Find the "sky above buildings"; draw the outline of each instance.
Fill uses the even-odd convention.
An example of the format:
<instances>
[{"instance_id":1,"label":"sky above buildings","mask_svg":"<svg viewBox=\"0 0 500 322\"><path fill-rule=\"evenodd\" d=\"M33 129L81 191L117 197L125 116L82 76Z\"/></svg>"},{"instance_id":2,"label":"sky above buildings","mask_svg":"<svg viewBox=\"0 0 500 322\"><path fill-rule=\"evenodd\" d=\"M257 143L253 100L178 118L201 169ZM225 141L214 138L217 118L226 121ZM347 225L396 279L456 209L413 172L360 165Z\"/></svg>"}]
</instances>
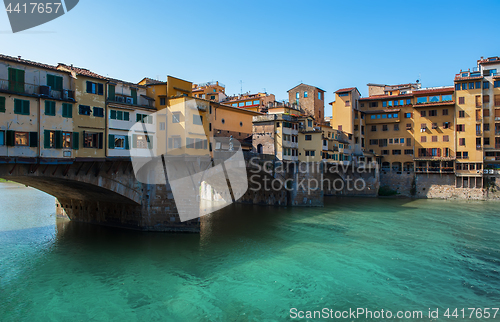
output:
<instances>
[{"instance_id":1,"label":"sky above buildings","mask_svg":"<svg viewBox=\"0 0 500 322\"><path fill-rule=\"evenodd\" d=\"M259 1L179 1L81 0L77 7L60 18L30 30L12 34L6 12L0 12L0 53L51 64L62 62L89 69L103 75L137 83L145 76L162 80L171 75L197 83L217 80L226 85L226 94L237 94L241 91L274 93L278 99L288 99L287 90L302 82L327 90L326 102L334 100L334 91L340 88L357 86L363 96L367 95L366 83L394 84L414 82L419 78L424 87L452 85L454 76L461 69L473 68L478 58L500 55L500 45L495 14L500 11L500 1L492 1L484 6L472 1ZM326 105L325 114L331 115L331 107Z\"/></svg>"}]
</instances>

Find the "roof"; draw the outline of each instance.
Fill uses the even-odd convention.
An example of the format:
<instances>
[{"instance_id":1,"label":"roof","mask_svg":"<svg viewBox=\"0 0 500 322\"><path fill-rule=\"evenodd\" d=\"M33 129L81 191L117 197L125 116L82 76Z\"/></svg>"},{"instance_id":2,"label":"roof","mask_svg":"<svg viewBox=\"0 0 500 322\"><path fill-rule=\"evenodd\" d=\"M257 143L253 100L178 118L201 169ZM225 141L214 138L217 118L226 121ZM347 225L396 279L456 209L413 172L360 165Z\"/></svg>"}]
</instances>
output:
<instances>
[{"instance_id":1,"label":"roof","mask_svg":"<svg viewBox=\"0 0 500 322\"><path fill-rule=\"evenodd\" d=\"M455 81L472 80L480 80L484 78L482 76L468 77L464 77L458 76L461 74L457 74L455 77Z\"/></svg>"},{"instance_id":2,"label":"roof","mask_svg":"<svg viewBox=\"0 0 500 322\"><path fill-rule=\"evenodd\" d=\"M151 79L153 78L144 77L139 83L145 82L146 85L156 85L165 84L167 83L162 81Z\"/></svg>"},{"instance_id":3,"label":"roof","mask_svg":"<svg viewBox=\"0 0 500 322\"><path fill-rule=\"evenodd\" d=\"M55 71L58 70L56 66L40 63L28 60L22 59L21 60L21 56L17 57L8 56L6 55L0 54L0 60L4 60L14 62L32 66L46 69ZM66 71L62 71L60 72L64 72Z\"/></svg>"},{"instance_id":4,"label":"roof","mask_svg":"<svg viewBox=\"0 0 500 322\"><path fill-rule=\"evenodd\" d=\"M287 91L288 92L289 92L302 85L309 87L315 88L323 92L327 92L326 91L314 86L302 83L300 83L300 84L294 87Z\"/></svg>"},{"instance_id":5,"label":"roof","mask_svg":"<svg viewBox=\"0 0 500 322\"><path fill-rule=\"evenodd\" d=\"M141 85L134 83L125 81L117 79L109 78L108 80L111 82L120 83L134 87L143 88L147 88L143 85Z\"/></svg>"},{"instance_id":6,"label":"roof","mask_svg":"<svg viewBox=\"0 0 500 322\"><path fill-rule=\"evenodd\" d=\"M414 91L413 92L414 95L426 94L439 93L444 92L442 93L454 92L454 88L453 86L449 86L449 87L438 88L430 89L425 89Z\"/></svg>"},{"instance_id":7,"label":"roof","mask_svg":"<svg viewBox=\"0 0 500 322\"><path fill-rule=\"evenodd\" d=\"M351 87L349 88L345 88L337 90L335 93L350 92L356 89L357 91L357 88L355 87Z\"/></svg>"},{"instance_id":8,"label":"roof","mask_svg":"<svg viewBox=\"0 0 500 322\"><path fill-rule=\"evenodd\" d=\"M413 97L413 94L405 94L401 95L375 95L363 98L361 98L359 99L365 101L370 100L378 100L390 98L394 99L405 98L409 98Z\"/></svg>"},{"instance_id":9,"label":"roof","mask_svg":"<svg viewBox=\"0 0 500 322\"><path fill-rule=\"evenodd\" d=\"M74 72L77 74L88 77L104 80L108 80L110 79L106 77L93 72L87 69L71 66L61 63L60 62L56 69L63 68Z\"/></svg>"}]
</instances>

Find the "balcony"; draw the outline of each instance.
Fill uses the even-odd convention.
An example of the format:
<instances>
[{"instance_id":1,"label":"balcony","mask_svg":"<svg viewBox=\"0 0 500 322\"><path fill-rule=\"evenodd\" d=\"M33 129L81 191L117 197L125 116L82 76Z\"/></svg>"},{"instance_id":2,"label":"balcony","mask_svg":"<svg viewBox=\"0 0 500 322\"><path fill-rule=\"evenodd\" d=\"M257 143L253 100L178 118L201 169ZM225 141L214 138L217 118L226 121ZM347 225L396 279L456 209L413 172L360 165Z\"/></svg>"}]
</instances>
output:
<instances>
[{"instance_id":1,"label":"balcony","mask_svg":"<svg viewBox=\"0 0 500 322\"><path fill-rule=\"evenodd\" d=\"M482 146L481 145L477 145L476 148L476 150L482 150Z\"/></svg>"},{"instance_id":2,"label":"balcony","mask_svg":"<svg viewBox=\"0 0 500 322\"><path fill-rule=\"evenodd\" d=\"M52 90L51 87L43 85L38 85L30 84L22 82L22 83L11 82L7 80L0 79L0 91L29 95L40 97L44 97L56 99L74 100L74 92L69 90L64 90L60 91Z\"/></svg>"}]
</instances>

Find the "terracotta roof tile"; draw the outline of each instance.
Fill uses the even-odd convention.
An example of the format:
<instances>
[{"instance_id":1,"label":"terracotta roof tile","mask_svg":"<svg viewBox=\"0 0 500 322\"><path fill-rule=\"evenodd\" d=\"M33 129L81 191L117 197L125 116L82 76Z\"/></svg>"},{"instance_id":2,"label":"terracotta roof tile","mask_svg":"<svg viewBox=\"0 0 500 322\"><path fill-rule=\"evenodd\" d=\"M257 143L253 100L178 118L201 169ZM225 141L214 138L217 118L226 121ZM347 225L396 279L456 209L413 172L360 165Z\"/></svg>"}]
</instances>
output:
<instances>
[{"instance_id":1,"label":"terracotta roof tile","mask_svg":"<svg viewBox=\"0 0 500 322\"><path fill-rule=\"evenodd\" d=\"M365 101L371 100L390 99L410 98L413 97L413 94L406 94L402 95L374 95L369 97L361 98L359 99Z\"/></svg>"},{"instance_id":2,"label":"terracotta roof tile","mask_svg":"<svg viewBox=\"0 0 500 322\"><path fill-rule=\"evenodd\" d=\"M349 92L356 89L356 87L352 87L350 88L345 88L337 90L335 93Z\"/></svg>"},{"instance_id":3,"label":"terracotta roof tile","mask_svg":"<svg viewBox=\"0 0 500 322\"><path fill-rule=\"evenodd\" d=\"M93 72L87 69L77 67L69 66L65 64L60 63L58 66L58 68L60 67L65 69L70 70L80 75L93 78L104 80L108 80L109 78L103 76Z\"/></svg>"},{"instance_id":4,"label":"terracotta roof tile","mask_svg":"<svg viewBox=\"0 0 500 322\"><path fill-rule=\"evenodd\" d=\"M50 65L36 62L28 60L17 58L19 57L14 57L1 54L0 55L0 60L5 60L13 62L20 63L28 65L42 68L52 70L57 70L57 67L55 66Z\"/></svg>"}]
</instances>

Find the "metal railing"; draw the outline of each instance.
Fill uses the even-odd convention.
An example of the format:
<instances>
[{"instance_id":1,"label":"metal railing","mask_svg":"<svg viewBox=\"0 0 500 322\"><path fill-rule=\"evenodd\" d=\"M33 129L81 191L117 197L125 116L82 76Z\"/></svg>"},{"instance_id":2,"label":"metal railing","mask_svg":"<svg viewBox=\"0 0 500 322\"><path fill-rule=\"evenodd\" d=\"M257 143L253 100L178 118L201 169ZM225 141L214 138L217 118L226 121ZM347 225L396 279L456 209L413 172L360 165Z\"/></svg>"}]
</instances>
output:
<instances>
[{"instance_id":1,"label":"metal railing","mask_svg":"<svg viewBox=\"0 0 500 322\"><path fill-rule=\"evenodd\" d=\"M51 88L43 85L37 85L21 82L14 82L2 79L0 79L0 90L5 91L16 93L31 95L44 96L51 98L58 99L63 99L63 91L59 91L50 89L49 94L45 95L41 93L41 87Z\"/></svg>"}]
</instances>

